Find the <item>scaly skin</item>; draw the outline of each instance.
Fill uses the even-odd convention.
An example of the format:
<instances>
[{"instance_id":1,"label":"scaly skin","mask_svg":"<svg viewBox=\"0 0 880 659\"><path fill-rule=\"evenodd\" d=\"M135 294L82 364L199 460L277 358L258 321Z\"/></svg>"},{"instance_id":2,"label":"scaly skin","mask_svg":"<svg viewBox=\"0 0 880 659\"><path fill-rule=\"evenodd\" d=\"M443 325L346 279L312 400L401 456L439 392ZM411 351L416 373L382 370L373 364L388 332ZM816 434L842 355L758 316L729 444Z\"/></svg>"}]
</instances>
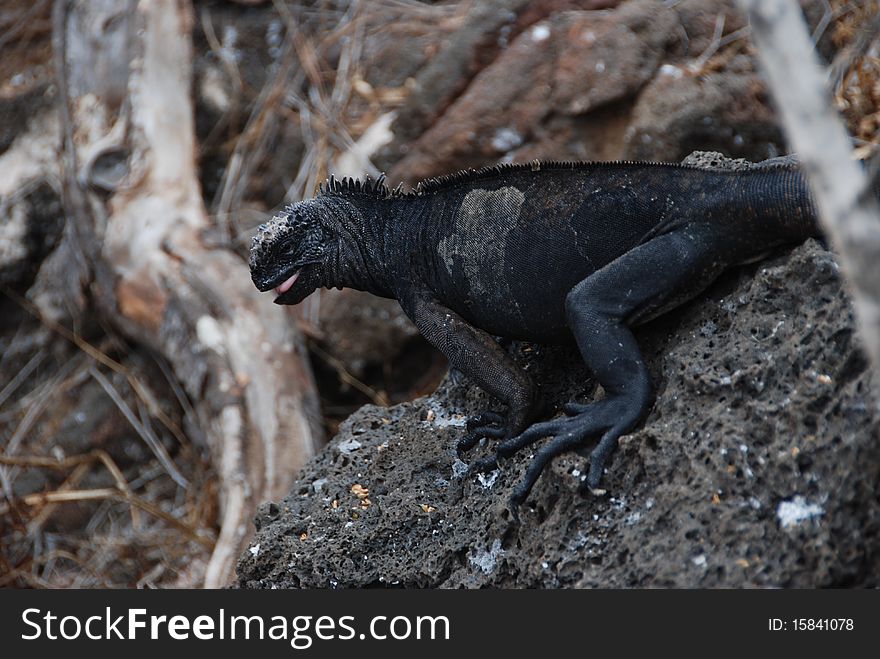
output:
<instances>
[{"instance_id":1,"label":"scaly skin","mask_svg":"<svg viewBox=\"0 0 880 659\"><path fill-rule=\"evenodd\" d=\"M777 164L736 172L657 163L533 163L460 173L420 184L413 193L390 192L381 182L331 181L316 198L293 205L262 228L252 243L251 268L254 282L262 292L282 285L277 304L297 304L318 287L349 287L396 299L424 336L457 368L507 406L506 416L492 411L471 420L457 447L463 454L485 436L501 440L495 454L474 462L472 469L492 469L502 459L543 438L552 438L539 449L511 500L515 511L553 456L596 440L586 484L597 493L605 463L621 436L635 429L653 405L653 385L630 327L674 308L701 292L726 268L758 258L776 246L818 235L816 210L802 175L794 164ZM494 336L553 343L575 340L586 363L606 392L603 399L586 405L569 404L564 417L534 423L544 409L536 386L497 343Z\"/></svg>"}]
</instances>

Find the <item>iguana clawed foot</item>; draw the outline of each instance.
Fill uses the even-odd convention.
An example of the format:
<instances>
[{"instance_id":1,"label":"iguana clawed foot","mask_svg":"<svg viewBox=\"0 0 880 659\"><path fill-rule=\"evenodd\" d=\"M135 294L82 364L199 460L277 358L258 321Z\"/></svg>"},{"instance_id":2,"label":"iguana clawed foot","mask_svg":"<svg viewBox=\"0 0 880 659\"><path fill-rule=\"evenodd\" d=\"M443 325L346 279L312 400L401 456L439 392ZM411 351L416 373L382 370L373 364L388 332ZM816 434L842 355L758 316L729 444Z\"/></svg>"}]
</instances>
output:
<instances>
[{"instance_id":1,"label":"iguana clawed foot","mask_svg":"<svg viewBox=\"0 0 880 659\"><path fill-rule=\"evenodd\" d=\"M476 460L470 466L469 473L481 473L498 468L499 460L510 457L520 450L546 437L553 438L535 453L521 482L515 488L510 499L511 508L515 509L524 502L541 473L554 457L568 451L577 449L598 436L599 440L590 455L590 466L586 482L587 487L595 494L605 494L599 487L605 463L617 444L617 440L632 429L638 422L642 414L641 410L625 397L612 397L588 404L568 403L563 409L567 416L560 417L532 425L519 435L505 440L499 444L495 453Z\"/></svg>"}]
</instances>

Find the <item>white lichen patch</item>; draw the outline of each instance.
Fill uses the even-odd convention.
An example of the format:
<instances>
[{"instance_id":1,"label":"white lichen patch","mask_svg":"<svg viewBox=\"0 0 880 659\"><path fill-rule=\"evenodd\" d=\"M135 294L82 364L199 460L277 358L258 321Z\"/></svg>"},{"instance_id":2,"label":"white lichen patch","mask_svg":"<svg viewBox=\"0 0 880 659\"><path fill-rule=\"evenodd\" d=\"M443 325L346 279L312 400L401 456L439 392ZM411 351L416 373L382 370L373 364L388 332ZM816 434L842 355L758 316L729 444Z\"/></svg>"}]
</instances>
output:
<instances>
[{"instance_id":1,"label":"white lichen patch","mask_svg":"<svg viewBox=\"0 0 880 659\"><path fill-rule=\"evenodd\" d=\"M282 54L283 39L284 39L282 22L278 20L273 20L268 25L266 31L265 39L269 54L273 59L277 59Z\"/></svg>"},{"instance_id":2,"label":"white lichen patch","mask_svg":"<svg viewBox=\"0 0 880 659\"><path fill-rule=\"evenodd\" d=\"M671 77L676 78L680 78L684 76L684 71L680 68L674 65L670 64L663 64L659 70L659 75Z\"/></svg>"},{"instance_id":3,"label":"white lichen patch","mask_svg":"<svg viewBox=\"0 0 880 659\"><path fill-rule=\"evenodd\" d=\"M457 458L456 458L452 465L452 474L454 478L459 479L465 476L468 472L469 468L468 464Z\"/></svg>"},{"instance_id":4,"label":"white lichen patch","mask_svg":"<svg viewBox=\"0 0 880 659\"><path fill-rule=\"evenodd\" d=\"M485 489L490 489L495 483L500 473L500 470L496 469L488 474L480 473L476 476L481 485Z\"/></svg>"},{"instance_id":5,"label":"white lichen patch","mask_svg":"<svg viewBox=\"0 0 880 659\"><path fill-rule=\"evenodd\" d=\"M438 253L450 277L454 279L464 278L472 298L488 301L500 298L506 302L514 298L507 283L509 277L506 271L505 255L508 234L517 224L525 197L522 191L512 186L506 186L496 190L476 189L466 195L455 215L455 230L438 243ZM470 236L481 235L480 248L476 250Z\"/></svg>"},{"instance_id":6,"label":"white lichen patch","mask_svg":"<svg viewBox=\"0 0 880 659\"><path fill-rule=\"evenodd\" d=\"M427 418L422 422L429 423L438 428L455 427L464 427L467 421L463 414L455 413L450 413L440 404L433 401L429 404Z\"/></svg>"},{"instance_id":7,"label":"white lichen patch","mask_svg":"<svg viewBox=\"0 0 880 659\"><path fill-rule=\"evenodd\" d=\"M242 54L236 47L238 39L238 30L232 25L227 25L224 27L220 51L220 58L230 64L236 64L241 60Z\"/></svg>"},{"instance_id":8,"label":"white lichen patch","mask_svg":"<svg viewBox=\"0 0 880 659\"><path fill-rule=\"evenodd\" d=\"M340 442L337 447L340 452L344 454L349 455L361 447L362 443L357 440L353 438L348 439Z\"/></svg>"},{"instance_id":9,"label":"white lichen patch","mask_svg":"<svg viewBox=\"0 0 880 659\"><path fill-rule=\"evenodd\" d=\"M498 560L504 553L499 539L495 539L492 544L490 550L476 549L468 556L468 560L471 565L480 570L485 574L490 574L495 568Z\"/></svg>"},{"instance_id":10,"label":"white lichen patch","mask_svg":"<svg viewBox=\"0 0 880 659\"><path fill-rule=\"evenodd\" d=\"M61 132L61 125L55 112L38 115L31 120L25 131L23 126L10 147L0 154L0 171L4 172L0 180L0 198L11 198L26 187L29 181L45 178L47 173L57 180L60 176L59 160L57 151ZM9 220L4 218L0 225Z\"/></svg>"},{"instance_id":11,"label":"white lichen patch","mask_svg":"<svg viewBox=\"0 0 880 659\"><path fill-rule=\"evenodd\" d=\"M804 497L800 495L796 495L792 500L782 501L777 508L777 516L782 528L789 528L810 519L824 515L824 510L819 504L809 504Z\"/></svg>"},{"instance_id":12,"label":"white lichen patch","mask_svg":"<svg viewBox=\"0 0 880 659\"><path fill-rule=\"evenodd\" d=\"M228 110L230 106L230 99L223 73L219 67L209 65L206 69L201 79L200 92L202 99L216 110L220 112L224 112Z\"/></svg>"}]
</instances>

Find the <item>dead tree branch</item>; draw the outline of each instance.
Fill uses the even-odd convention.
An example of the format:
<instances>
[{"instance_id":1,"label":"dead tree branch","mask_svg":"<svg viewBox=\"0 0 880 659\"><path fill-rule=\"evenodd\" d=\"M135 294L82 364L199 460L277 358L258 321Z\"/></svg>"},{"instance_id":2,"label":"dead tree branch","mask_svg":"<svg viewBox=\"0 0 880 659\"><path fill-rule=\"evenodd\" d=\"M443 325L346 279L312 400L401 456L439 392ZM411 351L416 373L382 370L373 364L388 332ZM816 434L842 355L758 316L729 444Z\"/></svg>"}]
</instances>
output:
<instances>
[{"instance_id":1,"label":"dead tree branch","mask_svg":"<svg viewBox=\"0 0 880 659\"><path fill-rule=\"evenodd\" d=\"M210 588L227 584L251 526L251 519L259 503L285 495L298 467L313 453L318 442L316 397L311 372L302 357L301 339L283 313L253 289L246 265L233 253L202 238L211 227L199 187L192 89L192 8L186 0L122 3L111 0L60 0L55 24L59 87L63 94L67 184L78 202L70 221L77 223L75 235L90 266L89 297L107 320L132 338L153 348L167 360L191 402L221 481L221 529L203 582Z\"/></svg>"}]
</instances>

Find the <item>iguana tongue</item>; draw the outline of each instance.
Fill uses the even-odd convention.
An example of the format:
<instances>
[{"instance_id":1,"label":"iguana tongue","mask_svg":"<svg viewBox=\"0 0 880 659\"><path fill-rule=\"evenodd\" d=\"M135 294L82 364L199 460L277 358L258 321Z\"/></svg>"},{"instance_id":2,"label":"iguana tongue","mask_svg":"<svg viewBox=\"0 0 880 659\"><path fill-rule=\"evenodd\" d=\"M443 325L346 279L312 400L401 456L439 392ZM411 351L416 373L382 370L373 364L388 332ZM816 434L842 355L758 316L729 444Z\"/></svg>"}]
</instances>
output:
<instances>
[{"instance_id":1,"label":"iguana tongue","mask_svg":"<svg viewBox=\"0 0 880 659\"><path fill-rule=\"evenodd\" d=\"M293 285L296 281L301 271L294 272L294 274L281 284L277 286L275 290L278 295L280 295L288 291Z\"/></svg>"}]
</instances>

